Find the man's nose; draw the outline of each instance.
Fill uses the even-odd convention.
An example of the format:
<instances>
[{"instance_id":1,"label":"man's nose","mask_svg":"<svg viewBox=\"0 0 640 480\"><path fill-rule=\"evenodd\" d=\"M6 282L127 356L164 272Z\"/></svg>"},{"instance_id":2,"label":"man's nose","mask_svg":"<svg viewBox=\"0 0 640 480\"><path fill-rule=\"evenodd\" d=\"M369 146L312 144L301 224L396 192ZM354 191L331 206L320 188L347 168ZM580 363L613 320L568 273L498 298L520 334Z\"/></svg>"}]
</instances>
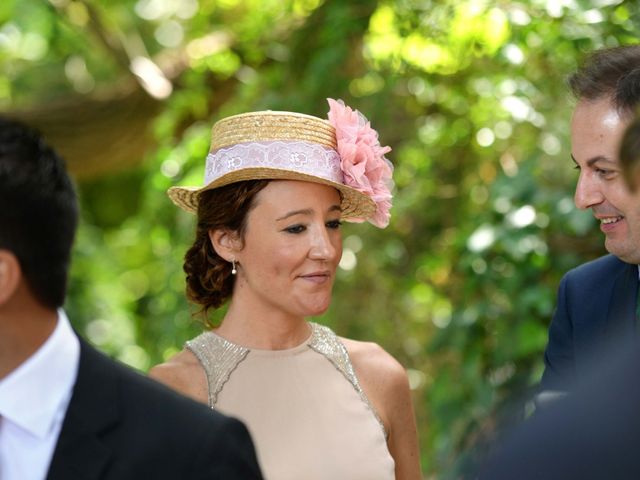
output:
<instances>
[{"instance_id":1,"label":"man's nose","mask_svg":"<svg viewBox=\"0 0 640 480\"><path fill-rule=\"evenodd\" d=\"M577 182L574 198L574 201L577 208L582 209L586 209L599 204L604 200L599 184L589 172L581 172Z\"/></svg>"}]
</instances>

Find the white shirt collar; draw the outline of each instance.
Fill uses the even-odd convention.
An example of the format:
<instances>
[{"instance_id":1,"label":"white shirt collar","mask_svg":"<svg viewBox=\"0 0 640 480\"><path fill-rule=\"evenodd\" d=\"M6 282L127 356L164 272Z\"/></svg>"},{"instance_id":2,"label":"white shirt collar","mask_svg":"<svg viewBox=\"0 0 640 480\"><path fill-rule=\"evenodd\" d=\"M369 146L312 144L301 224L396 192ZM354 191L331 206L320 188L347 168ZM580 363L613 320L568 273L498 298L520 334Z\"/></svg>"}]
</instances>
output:
<instances>
[{"instance_id":1,"label":"white shirt collar","mask_svg":"<svg viewBox=\"0 0 640 480\"><path fill-rule=\"evenodd\" d=\"M68 319L63 310L59 308L57 325L53 332L41 347L30 357L0 382L0 414L40 438L44 437L54 425L60 411L66 411L77 375L80 351L79 341L72 329Z\"/></svg>"}]
</instances>

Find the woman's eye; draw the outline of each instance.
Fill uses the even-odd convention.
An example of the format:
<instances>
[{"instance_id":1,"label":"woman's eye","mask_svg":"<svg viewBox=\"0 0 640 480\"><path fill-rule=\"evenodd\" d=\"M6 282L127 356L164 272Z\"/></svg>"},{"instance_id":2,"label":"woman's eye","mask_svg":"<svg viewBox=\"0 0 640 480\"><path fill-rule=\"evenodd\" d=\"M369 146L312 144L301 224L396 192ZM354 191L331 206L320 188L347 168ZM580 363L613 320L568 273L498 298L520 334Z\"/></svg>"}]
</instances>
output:
<instances>
[{"instance_id":1,"label":"woman's eye","mask_svg":"<svg viewBox=\"0 0 640 480\"><path fill-rule=\"evenodd\" d=\"M342 224L342 221L338 220L332 220L334 221L330 221L326 224L328 228L333 229L339 229Z\"/></svg>"},{"instance_id":2,"label":"woman's eye","mask_svg":"<svg viewBox=\"0 0 640 480\"><path fill-rule=\"evenodd\" d=\"M306 228L302 225L295 225L293 226L287 227L285 230L286 232L294 234L302 233L305 229Z\"/></svg>"}]
</instances>

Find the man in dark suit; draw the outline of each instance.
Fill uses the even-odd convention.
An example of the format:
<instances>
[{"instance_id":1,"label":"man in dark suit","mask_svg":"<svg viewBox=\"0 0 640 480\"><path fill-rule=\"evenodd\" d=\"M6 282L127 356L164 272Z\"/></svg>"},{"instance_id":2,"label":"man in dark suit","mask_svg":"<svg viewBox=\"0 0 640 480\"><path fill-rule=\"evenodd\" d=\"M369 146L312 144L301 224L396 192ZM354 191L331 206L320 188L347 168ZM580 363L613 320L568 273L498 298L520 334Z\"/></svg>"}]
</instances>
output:
<instances>
[{"instance_id":1,"label":"man in dark suit","mask_svg":"<svg viewBox=\"0 0 640 480\"><path fill-rule=\"evenodd\" d=\"M638 343L630 343L624 339L618 339L601 363L578 381L570 394L551 403L528 420L507 438L494 452L481 471L480 480L634 480L640 478L640 456L637 451L640 440L640 352Z\"/></svg>"},{"instance_id":2,"label":"man in dark suit","mask_svg":"<svg viewBox=\"0 0 640 480\"><path fill-rule=\"evenodd\" d=\"M633 335L623 335L613 338L606 352L593 359L586 359L586 363L592 363L568 395L538 412L502 443L484 467L480 476L481 480L567 480L640 479L640 456L636 453L640 441L640 344ZM621 143L620 157L625 179L634 192L640 188L640 118L636 118L626 130Z\"/></svg>"},{"instance_id":3,"label":"man in dark suit","mask_svg":"<svg viewBox=\"0 0 640 480\"><path fill-rule=\"evenodd\" d=\"M596 51L570 79L570 86L577 99L571 125L572 158L579 173L575 194L576 207L583 209L591 209L605 236L605 246L610 254L580 266L566 274L559 287L558 302L549 331L549 339L545 354L545 370L541 382L542 396L547 392L566 391L572 382L581 377L591 356L608 345L612 337L636 335L636 307L640 258L640 194L631 192L622 176L618 149L623 133L632 120L640 99L640 44Z\"/></svg>"},{"instance_id":4,"label":"man in dark suit","mask_svg":"<svg viewBox=\"0 0 640 480\"><path fill-rule=\"evenodd\" d=\"M77 198L63 162L35 132L15 122L0 118L0 476L1 480L136 479L261 479L252 442L244 425L177 394L101 354L75 334L61 306L64 302L70 254L78 218Z\"/></svg>"}]
</instances>

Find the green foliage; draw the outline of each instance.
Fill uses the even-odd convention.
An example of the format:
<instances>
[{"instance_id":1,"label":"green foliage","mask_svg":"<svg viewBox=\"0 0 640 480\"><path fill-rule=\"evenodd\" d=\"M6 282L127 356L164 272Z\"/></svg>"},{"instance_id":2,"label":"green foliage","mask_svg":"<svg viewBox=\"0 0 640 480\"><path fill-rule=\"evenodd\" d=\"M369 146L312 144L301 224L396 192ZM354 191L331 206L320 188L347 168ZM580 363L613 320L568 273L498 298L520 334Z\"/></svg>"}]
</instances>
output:
<instances>
[{"instance_id":1,"label":"green foliage","mask_svg":"<svg viewBox=\"0 0 640 480\"><path fill-rule=\"evenodd\" d=\"M211 124L223 116L249 110L286 109L324 116L328 108L325 97L341 98L367 115L394 152L396 191L391 225L384 232L367 225L347 225L344 230L345 260L337 281L333 305L322 319L341 335L378 342L408 368L418 418L424 471L427 478L461 478L469 472L489 437L522 412L522 400L540 378L547 329L560 276L568 269L603 252L602 241L589 214L576 211L572 202L573 177L568 132L571 103L563 81L587 50L634 42L640 23L635 0L590 2L447 0L357 1L321 0L192 0L159 2L152 0L106 2L21 0L1 2L0 9L0 105L6 110L101 94L111 86L132 80L127 55L149 55L160 65L172 64L173 94L160 104L150 123L155 141L144 161L130 169L79 182L84 214L76 245L68 311L81 330L101 348L142 370L171 356L203 327L184 298L182 259L194 232L193 218L173 207L163 193L174 184L200 184Z\"/></svg>"}]
</instances>

